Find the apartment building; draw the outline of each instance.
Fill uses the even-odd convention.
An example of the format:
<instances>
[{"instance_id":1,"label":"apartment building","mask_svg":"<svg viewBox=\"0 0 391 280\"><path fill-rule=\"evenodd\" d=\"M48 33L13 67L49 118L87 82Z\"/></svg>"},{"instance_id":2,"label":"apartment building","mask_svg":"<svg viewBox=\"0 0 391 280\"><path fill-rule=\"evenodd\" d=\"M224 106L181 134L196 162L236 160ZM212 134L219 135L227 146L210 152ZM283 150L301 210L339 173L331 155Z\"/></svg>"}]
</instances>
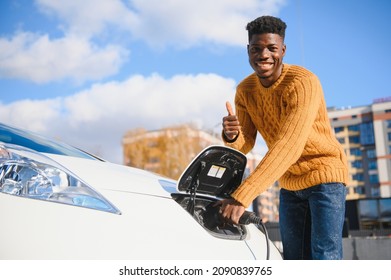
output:
<instances>
[{"instance_id":1,"label":"apartment building","mask_svg":"<svg viewBox=\"0 0 391 280\"><path fill-rule=\"evenodd\" d=\"M375 198L382 198L391 197L391 97L386 98L377 99L370 105L351 108L343 108L341 109L329 108L328 112L331 124L334 129L337 138L344 148L348 158L350 181L348 187L349 190L347 199Z\"/></svg>"}]
</instances>

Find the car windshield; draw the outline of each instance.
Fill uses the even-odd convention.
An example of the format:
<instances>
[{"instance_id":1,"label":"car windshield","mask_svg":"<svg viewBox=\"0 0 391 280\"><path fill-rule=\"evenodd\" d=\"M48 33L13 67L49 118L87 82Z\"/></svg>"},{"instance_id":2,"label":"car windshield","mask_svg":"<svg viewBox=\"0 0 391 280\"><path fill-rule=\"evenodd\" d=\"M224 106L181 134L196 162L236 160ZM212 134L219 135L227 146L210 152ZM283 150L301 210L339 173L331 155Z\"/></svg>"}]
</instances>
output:
<instances>
[{"instance_id":1,"label":"car windshield","mask_svg":"<svg viewBox=\"0 0 391 280\"><path fill-rule=\"evenodd\" d=\"M0 142L11 144L18 145L34 150L38 152L54 154L85 158L97 160L97 158L87 153L66 144L51 140L43 137L34 133L8 126L4 124L0 123Z\"/></svg>"}]
</instances>

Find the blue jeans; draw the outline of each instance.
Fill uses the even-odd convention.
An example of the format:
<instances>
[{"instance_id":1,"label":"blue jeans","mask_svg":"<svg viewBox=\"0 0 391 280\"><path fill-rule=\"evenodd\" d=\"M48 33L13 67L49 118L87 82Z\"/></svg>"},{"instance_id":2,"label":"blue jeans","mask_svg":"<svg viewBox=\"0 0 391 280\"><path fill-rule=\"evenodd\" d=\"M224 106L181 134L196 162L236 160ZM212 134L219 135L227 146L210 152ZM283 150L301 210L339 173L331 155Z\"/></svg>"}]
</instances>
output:
<instances>
[{"instance_id":1,"label":"blue jeans","mask_svg":"<svg viewBox=\"0 0 391 280\"><path fill-rule=\"evenodd\" d=\"M341 183L328 183L318 185L299 191L290 191L283 189L280 190L280 204L279 208L280 216L280 230L282 241L284 259L293 259L297 260L310 259L322 259L331 260L342 259L342 234L345 212L346 187Z\"/></svg>"}]
</instances>

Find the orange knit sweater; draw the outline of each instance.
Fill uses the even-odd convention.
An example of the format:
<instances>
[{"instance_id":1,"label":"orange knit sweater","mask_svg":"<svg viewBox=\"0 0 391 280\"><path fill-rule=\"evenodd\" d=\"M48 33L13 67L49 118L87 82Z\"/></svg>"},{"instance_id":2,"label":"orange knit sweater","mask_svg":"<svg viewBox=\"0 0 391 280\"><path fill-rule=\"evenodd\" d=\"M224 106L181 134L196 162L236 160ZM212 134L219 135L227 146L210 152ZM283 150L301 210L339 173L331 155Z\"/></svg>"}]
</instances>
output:
<instances>
[{"instance_id":1,"label":"orange knit sweater","mask_svg":"<svg viewBox=\"0 0 391 280\"><path fill-rule=\"evenodd\" d=\"M335 137L328 118L326 106L321 85L316 75L299 66L284 64L282 74L276 82L268 88L263 87L255 73L251 74L238 85L235 100L236 114L241 125L241 130L238 137L230 143L223 137L225 144L247 154L254 146L258 130L268 146L268 151L257 167L242 183L231 196L240 202L247 208L255 198L278 180L281 187L290 190L301 190L321 183L340 182L346 184L348 179L346 156L340 144Z\"/></svg>"}]
</instances>

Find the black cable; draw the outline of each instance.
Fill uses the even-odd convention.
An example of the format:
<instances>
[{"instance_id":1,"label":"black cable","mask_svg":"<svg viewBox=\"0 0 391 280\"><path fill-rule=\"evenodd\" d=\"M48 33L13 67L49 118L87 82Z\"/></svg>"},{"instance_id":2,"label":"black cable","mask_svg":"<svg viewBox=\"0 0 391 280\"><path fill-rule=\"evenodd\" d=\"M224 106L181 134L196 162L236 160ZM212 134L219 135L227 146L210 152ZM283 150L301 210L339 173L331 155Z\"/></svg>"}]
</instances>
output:
<instances>
[{"instance_id":1,"label":"black cable","mask_svg":"<svg viewBox=\"0 0 391 280\"><path fill-rule=\"evenodd\" d=\"M268 233L266 227L263 223L261 218L257 216L256 215L254 212L245 211L239 220L239 224L243 225L254 224L259 230L265 234L266 240L266 249L267 251L266 260L269 260L270 258L270 247Z\"/></svg>"},{"instance_id":2,"label":"black cable","mask_svg":"<svg viewBox=\"0 0 391 280\"><path fill-rule=\"evenodd\" d=\"M262 221L258 224L255 224L257 228L265 234L266 240L266 245L267 251L266 260L269 260L270 258L270 247L268 233L266 227ZM259 227L260 225L262 228L262 229Z\"/></svg>"}]
</instances>

